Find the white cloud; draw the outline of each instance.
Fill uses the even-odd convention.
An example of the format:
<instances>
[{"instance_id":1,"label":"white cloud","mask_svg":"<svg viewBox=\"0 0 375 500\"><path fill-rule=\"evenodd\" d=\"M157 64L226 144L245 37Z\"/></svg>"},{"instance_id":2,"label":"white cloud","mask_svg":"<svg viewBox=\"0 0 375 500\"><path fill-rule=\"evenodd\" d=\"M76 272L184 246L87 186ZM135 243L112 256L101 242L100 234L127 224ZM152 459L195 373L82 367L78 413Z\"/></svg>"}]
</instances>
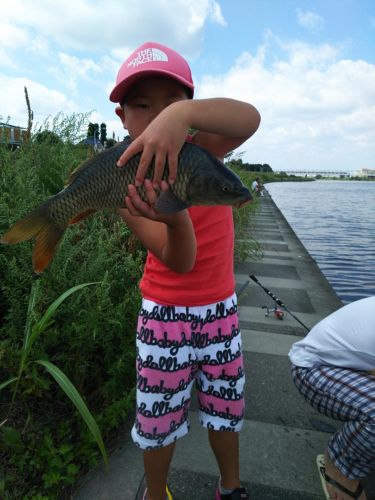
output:
<instances>
[{"instance_id":1,"label":"white cloud","mask_svg":"<svg viewBox=\"0 0 375 500\"><path fill-rule=\"evenodd\" d=\"M89 59L84 59L73 56L60 52L58 55L61 69L65 72L72 73L83 79L90 79L90 73L99 73L103 70L100 66L93 61Z\"/></svg>"},{"instance_id":2,"label":"white cloud","mask_svg":"<svg viewBox=\"0 0 375 500\"><path fill-rule=\"evenodd\" d=\"M300 41L288 42L284 42L274 37L274 43L278 45L283 52L287 55L289 65L294 68L299 72L309 69L324 69L337 59L340 54L339 49L329 44L311 45Z\"/></svg>"},{"instance_id":3,"label":"white cloud","mask_svg":"<svg viewBox=\"0 0 375 500\"><path fill-rule=\"evenodd\" d=\"M223 26L227 26L225 19L222 14L220 6L216 1L210 0L208 6L208 7L210 14L210 18L214 21Z\"/></svg>"},{"instance_id":4,"label":"white cloud","mask_svg":"<svg viewBox=\"0 0 375 500\"><path fill-rule=\"evenodd\" d=\"M11 58L9 53L5 50L1 48L0 49L0 66L3 66L15 69L17 68L17 66L12 58Z\"/></svg>"},{"instance_id":5,"label":"white cloud","mask_svg":"<svg viewBox=\"0 0 375 500\"><path fill-rule=\"evenodd\" d=\"M34 111L34 123L39 122L43 122L46 117L50 115L54 116L62 110L67 113L77 112L79 110L75 103L68 98L62 93L58 91L49 89L45 86L25 78L14 78L5 76L0 74L0 87L2 90L0 94L0 108L3 118L10 115L10 122L20 126L26 126L27 122L27 109L24 91L24 87L27 87L32 110Z\"/></svg>"},{"instance_id":6,"label":"white cloud","mask_svg":"<svg viewBox=\"0 0 375 500\"><path fill-rule=\"evenodd\" d=\"M51 52L50 43L48 39L44 37L37 35L38 36L32 38L29 43L28 50L35 55L36 55L43 58L47 57Z\"/></svg>"},{"instance_id":7,"label":"white cloud","mask_svg":"<svg viewBox=\"0 0 375 500\"><path fill-rule=\"evenodd\" d=\"M18 27L17 26L5 21L0 21L0 47L5 48L15 48L24 47L28 42L29 37L26 30Z\"/></svg>"},{"instance_id":8,"label":"white cloud","mask_svg":"<svg viewBox=\"0 0 375 500\"><path fill-rule=\"evenodd\" d=\"M38 78L38 59L43 65L43 72L48 72L64 90L77 94L79 80L87 80L98 75L101 70L108 75L108 83L101 84L104 92L106 87L112 87L119 65L132 50L146 39L153 40L172 46L187 57L196 55L200 52L205 24L212 22L222 26L226 25L219 3L214 0L202 0L198 3L194 0L130 0L126 2L115 0L66 0L62 2L50 2L46 0L35 0L31 8L25 0L12 0L12 8L2 11L2 19L0 29L0 65L17 70L35 80ZM22 65L19 57L13 57L20 46L30 53L33 58L33 64ZM91 52L95 53L96 61L86 56ZM82 57L73 50L84 51L86 57Z\"/></svg>"},{"instance_id":9,"label":"white cloud","mask_svg":"<svg viewBox=\"0 0 375 500\"><path fill-rule=\"evenodd\" d=\"M76 57L60 52L58 55L59 64L50 68L50 72L72 92L76 92L79 79L80 80L93 81L94 76L102 72L102 67L89 59Z\"/></svg>"},{"instance_id":10,"label":"white cloud","mask_svg":"<svg viewBox=\"0 0 375 500\"><path fill-rule=\"evenodd\" d=\"M142 0L125 2L117 0L66 0L62 2L51 2L47 0L34 0L32 8L23 0L13 0L11 9L5 12L5 19L17 29L34 29L40 36L47 37L66 50L70 48L88 51L102 49L107 50L130 46L134 47L144 41L145 34L151 39L165 42L188 54L197 53L205 22L210 21L225 26L225 21L218 3L214 0L202 0L198 3L194 0Z\"/></svg>"},{"instance_id":11,"label":"white cloud","mask_svg":"<svg viewBox=\"0 0 375 500\"><path fill-rule=\"evenodd\" d=\"M23 26L21 27L9 21L3 20L0 23L0 65L8 66L13 68L17 68L17 64L15 64L13 55L18 49L38 55L40 57L45 57L49 52L49 43L47 39L37 34L32 35L28 27Z\"/></svg>"},{"instance_id":12,"label":"white cloud","mask_svg":"<svg viewBox=\"0 0 375 500\"><path fill-rule=\"evenodd\" d=\"M175 2L181 4L177 7L184 7L185 13L187 16L185 19L187 32L193 35L201 31L207 19L209 19L222 26L226 26L226 22L222 14L220 6L215 0L207 0L199 2L189 1L182 2ZM180 17L180 12L176 14ZM182 27L180 23L178 27Z\"/></svg>"},{"instance_id":13,"label":"white cloud","mask_svg":"<svg viewBox=\"0 0 375 500\"><path fill-rule=\"evenodd\" d=\"M301 26L310 30L314 30L321 27L324 23L324 19L319 15L313 12L305 11L301 9L297 8L296 10L297 16L297 20L298 22Z\"/></svg>"},{"instance_id":14,"label":"white cloud","mask_svg":"<svg viewBox=\"0 0 375 500\"><path fill-rule=\"evenodd\" d=\"M283 57L269 65L266 64L267 49L271 54L273 48L261 47L254 56L246 52L241 55L227 73L215 76L206 75L198 85L198 97L212 97L217 95L219 88L222 95L251 102L260 110L262 121L259 131L241 149L246 150L243 159L252 163L270 163L275 169L311 166L320 158L327 162L327 166L340 163L344 168L353 169L357 167L357 158L364 155L375 157L375 89L373 85L375 78L375 65L359 60L339 60L337 50L329 45L315 46L299 44L283 44Z\"/></svg>"},{"instance_id":15,"label":"white cloud","mask_svg":"<svg viewBox=\"0 0 375 500\"><path fill-rule=\"evenodd\" d=\"M101 70L108 75L108 83L97 81L97 88L101 85L103 96L106 88L112 87L119 65L132 50L146 39L153 40L172 46L187 57L196 55L200 52L205 25L210 22L224 26L226 25L219 3L214 0L202 0L198 3L194 0L130 0L126 2L118 0L66 0L62 2L50 2L46 0L34 0L32 7L24 0L12 0L12 9L3 9L0 30L0 65L19 71L19 75L28 76L30 80L43 82L48 73L55 79L47 84L51 88L58 86L78 99L79 80L91 81L99 76ZM23 57L29 52L32 59L32 64L27 60L22 64L21 54L16 52L19 47L24 48ZM43 65L39 77L38 59ZM95 60L87 56L91 51L96 56ZM84 57L80 57L80 53L74 50L84 51Z\"/></svg>"}]
</instances>

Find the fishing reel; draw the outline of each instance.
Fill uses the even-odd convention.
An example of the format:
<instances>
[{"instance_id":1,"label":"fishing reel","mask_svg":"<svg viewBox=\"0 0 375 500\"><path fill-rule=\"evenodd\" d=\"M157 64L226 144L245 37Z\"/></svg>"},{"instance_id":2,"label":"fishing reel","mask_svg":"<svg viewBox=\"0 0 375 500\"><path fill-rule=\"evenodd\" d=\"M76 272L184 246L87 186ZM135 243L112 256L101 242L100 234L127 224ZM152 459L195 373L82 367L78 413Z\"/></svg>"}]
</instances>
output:
<instances>
[{"instance_id":1,"label":"fishing reel","mask_svg":"<svg viewBox=\"0 0 375 500\"><path fill-rule=\"evenodd\" d=\"M310 329L290 311L282 301L275 296L277 295L274 294L260 283L258 279L253 275L249 275L249 277L263 289L267 295L273 299L275 305L272 309L267 306L262 306L262 309L266 309L266 316L268 317L270 313L274 313L275 316L280 320L282 320L284 316L284 310L288 313L302 326L308 331L310 331ZM278 308L278 304L282 309Z\"/></svg>"},{"instance_id":2,"label":"fishing reel","mask_svg":"<svg viewBox=\"0 0 375 500\"><path fill-rule=\"evenodd\" d=\"M272 313L280 320L282 320L284 317L284 311L281 309L277 307L277 305L276 304L273 308L269 308L269 307L265 305L261 307L263 308L261 309L266 309L266 311L265 316L268 317Z\"/></svg>"}]
</instances>

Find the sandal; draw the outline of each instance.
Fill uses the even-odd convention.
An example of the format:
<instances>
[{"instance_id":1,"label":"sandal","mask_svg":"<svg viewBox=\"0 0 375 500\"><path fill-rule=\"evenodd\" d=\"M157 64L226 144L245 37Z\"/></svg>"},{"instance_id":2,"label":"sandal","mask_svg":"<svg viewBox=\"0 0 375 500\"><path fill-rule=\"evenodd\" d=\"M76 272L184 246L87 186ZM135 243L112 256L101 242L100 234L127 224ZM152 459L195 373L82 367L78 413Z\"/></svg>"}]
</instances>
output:
<instances>
[{"instance_id":1,"label":"sandal","mask_svg":"<svg viewBox=\"0 0 375 500\"><path fill-rule=\"evenodd\" d=\"M171 493L167 485L166 488L166 500L173 500L172 494ZM147 487L144 492L143 499L143 500L147 500Z\"/></svg>"},{"instance_id":2,"label":"sandal","mask_svg":"<svg viewBox=\"0 0 375 500\"><path fill-rule=\"evenodd\" d=\"M326 485L328 483L339 490L352 498L357 499L359 498L363 491L363 485L359 484L355 492L352 492L329 476L327 475L326 470L324 459L324 455L320 454L322 455L318 455L316 461L320 478L321 479L322 487L326 497L326 500L332 500L328 492Z\"/></svg>"},{"instance_id":3,"label":"sandal","mask_svg":"<svg viewBox=\"0 0 375 500\"><path fill-rule=\"evenodd\" d=\"M220 488L218 485L215 494L215 500L244 500L248 499L248 497L246 489L242 487L234 489L230 494L221 494L220 492Z\"/></svg>"}]
</instances>

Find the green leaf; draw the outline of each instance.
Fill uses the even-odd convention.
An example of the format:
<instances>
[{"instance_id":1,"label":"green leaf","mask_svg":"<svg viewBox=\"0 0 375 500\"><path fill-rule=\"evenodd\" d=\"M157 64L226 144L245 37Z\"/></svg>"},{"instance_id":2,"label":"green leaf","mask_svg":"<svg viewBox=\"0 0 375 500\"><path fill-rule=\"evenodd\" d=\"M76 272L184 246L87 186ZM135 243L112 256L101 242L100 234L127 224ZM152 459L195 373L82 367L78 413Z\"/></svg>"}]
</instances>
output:
<instances>
[{"instance_id":1,"label":"green leaf","mask_svg":"<svg viewBox=\"0 0 375 500\"><path fill-rule=\"evenodd\" d=\"M59 296L48 308L41 319L32 327L31 334L28 338L25 344L24 353L25 360L33 344L37 338L52 322L52 318L63 301L75 292L85 287L91 285L99 283L97 282L91 282L77 285L69 289Z\"/></svg>"},{"instance_id":2,"label":"green leaf","mask_svg":"<svg viewBox=\"0 0 375 500\"><path fill-rule=\"evenodd\" d=\"M12 378L1 384L0 385L0 390L1 390L7 386L8 385L14 382L19 378L17 377L13 377L15 378Z\"/></svg>"},{"instance_id":3,"label":"green leaf","mask_svg":"<svg viewBox=\"0 0 375 500\"><path fill-rule=\"evenodd\" d=\"M26 345L27 347L29 337L31 332L31 324L34 317L35 303L39 292L40 284L40 280L38 279L33 282L31 289L26 320L23 350L24 352Z\"/></svg>"},{"instance_id":4,"label":"green leaf","mask_svg":"<svg viewBox=\"0 0 375 500\"><path fill-rule=\"evenodd\" d=\"M93 436L98 445L106 465L108 464L108 458L100 430L94 418L87 407L80 394L68 378L56 365L44 360L37 360L36 362L44 366L49 373L56 381L61 388L70 399L78 410Z\"/></svg>"}]
</instances>

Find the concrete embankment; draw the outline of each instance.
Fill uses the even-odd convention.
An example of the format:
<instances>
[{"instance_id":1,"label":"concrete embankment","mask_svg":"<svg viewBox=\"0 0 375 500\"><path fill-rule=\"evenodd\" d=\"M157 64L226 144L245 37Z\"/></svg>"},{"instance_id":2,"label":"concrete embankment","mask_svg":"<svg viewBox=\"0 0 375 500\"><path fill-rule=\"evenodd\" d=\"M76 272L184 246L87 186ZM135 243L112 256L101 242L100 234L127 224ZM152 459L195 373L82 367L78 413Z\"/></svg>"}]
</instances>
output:
<instances>
[{"instance_id":1,"label":"concrete embankment","mask_svg":"<svg viewBox=\"0 0 375 500\"><path fill-rule=\"evenodd\" d=\"M290 363L287 355L292 344L308 333L289 313L281 321L273 315L267 317L262 306L274 307L273 301L248 275L254 274L261 284L273 292L303 324L310 328L325 316L343 305L313 259L308 253L268 194L260 201L259 212L249 227L249 232L262 244L263 256L258 262L242 262L236 266L236 278L240 309L240 318L243 340L246 375L246 416L241 438L241 480L247 486L251 500L320 500L324 498L315 463L316 455L322 452L330 435L340 424L322 416L308 405L295 389L290 376ZM218 477L216 464L208 444L206 432L197 422L197 405L193 402L190 416L191 433L178 442L169 481L175 500L213 500ZM133 446L127 429L119 448L111 457L107 474L99 467L85 478L75 496L75 500L133 500L141 497L143 473L141 453ZM365 482L369 500L375 500L375 476Z\"/></svg>"}]
</instances>

